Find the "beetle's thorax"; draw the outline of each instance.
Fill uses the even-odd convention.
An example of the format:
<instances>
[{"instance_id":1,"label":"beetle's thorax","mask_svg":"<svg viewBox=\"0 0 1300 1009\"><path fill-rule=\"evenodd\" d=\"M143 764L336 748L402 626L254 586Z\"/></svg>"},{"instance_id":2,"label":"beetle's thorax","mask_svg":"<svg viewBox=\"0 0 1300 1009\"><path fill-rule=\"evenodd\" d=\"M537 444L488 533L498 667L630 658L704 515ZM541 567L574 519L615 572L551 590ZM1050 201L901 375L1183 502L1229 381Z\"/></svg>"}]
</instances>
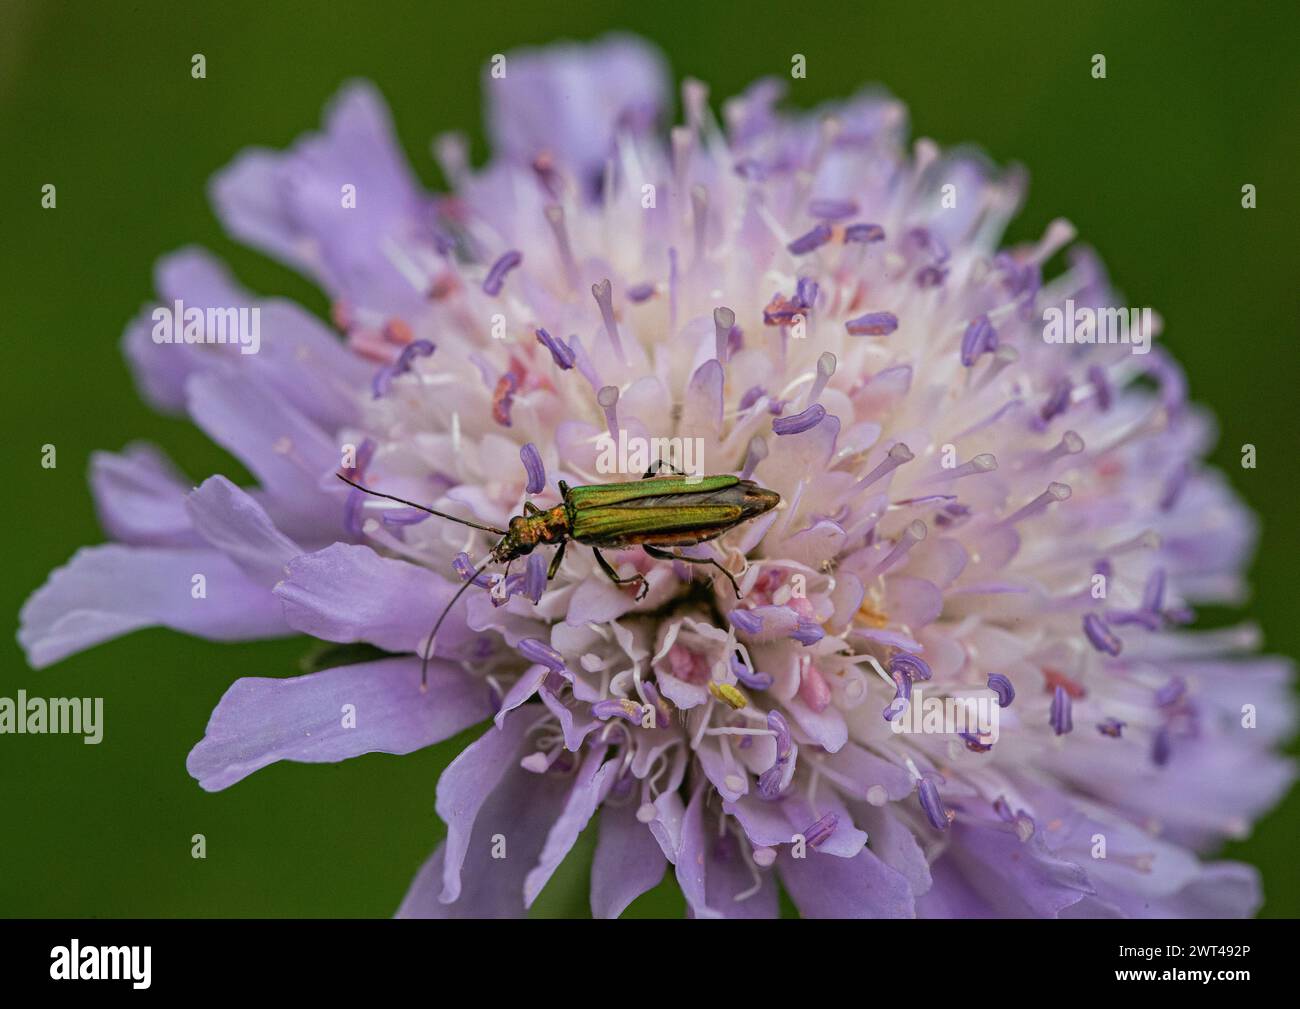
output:
<instances>
[{"instance_id":1,"label":"beetle's thorax","mask_svg":"<svg viewBox=\"0 0 1300 1009\"><path fill-rule=\"evenodd\" d=\"M504 561L530 553L537 545L556 545L568 538L569 521L567 512L563 504L537 514L516 516L509 521L507 534L493 550L494 561Z\"/></svg>"}]
</instances>

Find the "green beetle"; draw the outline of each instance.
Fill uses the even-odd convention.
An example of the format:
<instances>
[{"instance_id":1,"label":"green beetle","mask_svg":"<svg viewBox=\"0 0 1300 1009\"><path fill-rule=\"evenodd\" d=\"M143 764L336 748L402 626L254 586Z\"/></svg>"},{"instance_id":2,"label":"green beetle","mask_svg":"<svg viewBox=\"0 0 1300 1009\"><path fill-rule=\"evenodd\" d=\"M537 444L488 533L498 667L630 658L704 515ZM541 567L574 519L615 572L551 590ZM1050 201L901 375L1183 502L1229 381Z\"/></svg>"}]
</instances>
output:
<instances>
[{"instance_id":1,"label":"green beetle","mask_svg":"<svg viewBox=\"0 0 1300 1009\"><path fill-rule=\"evenodd\" d=\"M653 558L713 566L722 572L740 598L735 577L714 559L686 557L668 548L693 546L714 539L743 523L776 508L781 496L751 481L732 475L694 477L682 475L659 476L653 467L638 481L571 487L560 480L561 503L545 511L526 501L524 514L511 518L505 530L468 521L397 497L369 489L339 473L340 480L367 494L391 500L454 522L502 536L485 561L477 567L444 608L431 631L422 664L422 683L427 679L427 666L438 630L454 604L489 564L510 562L546 544L558 547L547 570L548 581L556 575L567 543L571 540L591 547L601 569L616 584L639 584L638 601L649 588L641 573L622 579L601 553L601 549L621 549L640 545Z\"/></svg>"}]
</instances>

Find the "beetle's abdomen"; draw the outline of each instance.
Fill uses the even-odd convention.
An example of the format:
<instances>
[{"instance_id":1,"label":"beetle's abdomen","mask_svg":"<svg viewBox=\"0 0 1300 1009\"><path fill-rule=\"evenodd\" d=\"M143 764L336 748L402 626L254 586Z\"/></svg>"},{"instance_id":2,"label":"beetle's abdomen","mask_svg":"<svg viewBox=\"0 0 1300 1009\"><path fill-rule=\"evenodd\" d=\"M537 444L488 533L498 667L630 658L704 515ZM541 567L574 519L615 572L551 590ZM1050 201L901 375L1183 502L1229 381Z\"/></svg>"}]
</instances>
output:
<instances>
[{"instance_id":1,"label":"beetle's abdomen","mask_svg":"<svg viewBox=\"0 0 1300 1009\"><path fill-rule=\"evenodd\" d=\"M762 488L750 481L737 481L730 486L714 490L672 492L637 498L614 504L574 509L571 538L591 545L615 547L642 544L684 546L712 539L741 523L771 509L781 500L776 493Z\"/></svg>"}]
</instances>

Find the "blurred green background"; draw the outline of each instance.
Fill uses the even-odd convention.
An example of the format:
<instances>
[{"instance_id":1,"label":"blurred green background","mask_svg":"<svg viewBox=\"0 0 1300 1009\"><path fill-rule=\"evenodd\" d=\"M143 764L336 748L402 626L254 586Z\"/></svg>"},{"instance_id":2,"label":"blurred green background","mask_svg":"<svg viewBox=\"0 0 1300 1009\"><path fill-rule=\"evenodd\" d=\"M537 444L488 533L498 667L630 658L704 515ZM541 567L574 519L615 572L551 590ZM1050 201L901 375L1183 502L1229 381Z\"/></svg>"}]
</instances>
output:
<instances>
[{"instance_id":1,"label":"blurred green background","mask_svg":"<svg viewBox=\"0 0 1300 1009\"><path fill-rule=\"evenodd\" d=\"M1193 397L1219 413L1223 438L1214 458L1265 521L1248 614L1262 623L1270 651L1297 655L1296 380L1296 115L1300 5L1226 4L712 3L672 0L628 4L354 3L67 3L0 0L0 190L3 194L4 443L9 541L1 607L14 629L20 603L80 545L102 541L85 480L88 453L140 438L158 442L194 477L245 474L187 423L153 415L138 401L118 348L123 325L151 294L151 266L161 253L190 242L214 248L253 290L291 295L321 313L323 297L292 272L232 244L221 232L205 200L206 179L246 144L281 146L318 124L322 105L346 77L371 77L390 100L402 142L425 183L438 184L427 143L436 131L466 130L483 156L478 70L493 52L627 28L659 43L676 73L708 80L715 104L762 74L788 74L792 52L807 55L808 79L792 83L792 101L805 106L880 81L910 105L915 131L947 144L970 140L1031 170L1030 197L1009 238L1035 238L1053 216L1066 215L1101 253L1129 304L1154 305L1167 321L1165 341L1187 368ZM0 695L104 696L107 730L99 747L68 736L0 736L0 914L11 916L388 916L443 829L432 810L436 778L466 738L406 758L372 755L337 766L276 764L219 795L205 795L184 771L185 758L222 693L237 676L291 674L304 641L222 646L147 630L33 673L11 637L4 646ZM1263 869L1269 916L1300 915L1300 880L1293 851L1300 807L1296 794L1228 852ZM538 905L539 914L586 915L587 835ZM668 884L636 903L633 914L680 914L681 900ZM1257 445L1258 469L1239 469L1241 443ZM57 210L39 209L41 185L58 185ZM58 469L39 467L40 446L57 444ZM190 56L206 54L208 79L190 79ZM1242 184L1258 187L1258 210L1241 209ZM192 834L207 835L208 859L190 858ZM1090 77L1091 54L1106 54L1108 79Z\"/></svg>"}]
</instances>

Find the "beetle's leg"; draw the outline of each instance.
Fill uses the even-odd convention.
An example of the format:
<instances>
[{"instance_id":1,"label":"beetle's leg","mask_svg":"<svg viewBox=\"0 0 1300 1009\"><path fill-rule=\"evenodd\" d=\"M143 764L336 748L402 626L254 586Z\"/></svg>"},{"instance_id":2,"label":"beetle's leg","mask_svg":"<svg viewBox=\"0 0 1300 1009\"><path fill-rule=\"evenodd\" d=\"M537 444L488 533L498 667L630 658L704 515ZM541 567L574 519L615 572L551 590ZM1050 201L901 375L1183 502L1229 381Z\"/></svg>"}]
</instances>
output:
<instances>
[{"instance_id":1,"label":"beetle's leg","mask_svg":"<svg viewBox=\"0 0 1300 1009\"><path fill-rule=\"evenodd\" d=\"M643 545L643 550L650 556L663 560L678 560L692 564L712 565L718 569L730 582L736 594L737 599L743 598L736 580L732 574L716 560L712 558L698 558L686 556L679 553L675 553L650 545Z\"/></svg>"},{"instance_id":2,"label":"beetle's leg","mask_svg":"<svg viewBox=\"0 0 1300 1009\"><path fill-rule=\"evenodd\" d=\"M669 463L665 463L663 459L657 459L647 470L641 479L649 479L658 474L663 466L667 466L675 475L687 475L682 471Z\"/></svg>"},{"instance_id":3,"label":"beetle's leg","mask_svg":"<svg viewBox=\"0 0 1300 1009\"><path fill-rule=\"evenodd\" d=\"M564 480L557 481L561 496L567 498L569 493L570 488Z\"/></svg>"},{"instance_id":4,"label":"beetle's leg","mask_svg":"<svg viewBox=\"0 0 1300 1009\"><path fill-rule=\"evenodd\" d=\"M559 544L558 548L553 556L548 569L547 579L549 581L554 578L562 562L567 540L562 540Z\"/></svg>"},{"instance_id":5,"label":"beetle's leg","mask_svg":"<svg viewBox=\"0 0 1300 1009\"><path fill-rule=\"evenodd\" d=\"M542 510L530 501L525 501L523 506L524 510L527 515L534 515L541 514Z\"/></svg>"},{"instance_id":6,"label":"beetle's leg","mask_svg":"<svg viewBox=\"0 0 1300 1009\"><path fill-rule=\"evenodd\" d=\"M639 573L627 578L620 578L615 570L597 549L593 547L593 553L600 567L615 584L621 585L639 582L640 588L636 598L638 602L643 598L648 591L648 583L644 576Z\"/></svg>"}]
</instances>

